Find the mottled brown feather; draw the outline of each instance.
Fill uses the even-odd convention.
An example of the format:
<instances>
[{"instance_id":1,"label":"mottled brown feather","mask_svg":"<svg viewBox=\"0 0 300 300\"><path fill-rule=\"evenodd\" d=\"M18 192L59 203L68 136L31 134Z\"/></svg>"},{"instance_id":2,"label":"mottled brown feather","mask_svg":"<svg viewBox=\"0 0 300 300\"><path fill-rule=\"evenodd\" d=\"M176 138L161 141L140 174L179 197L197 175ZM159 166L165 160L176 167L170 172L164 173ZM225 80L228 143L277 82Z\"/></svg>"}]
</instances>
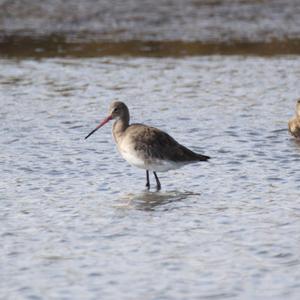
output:
<instances>
[{"instance_id":1,"label":"mottled brown feather","mask_svg":"<svg viewBox=\"0 0 300 300\"><path fill-rule=\"evenodd\" d=\"M300 138L300 118L296 117L294 117L294 118L290 120L288 124L289 126L289 130L292 135L297 138Z\"/></svg>"},{"instance_id":2,"label":"mottled brown feather","mask_svg":"<svg viewBox=\"0 0 300 300\"><path fill-rule=\"evenodd\" d=\"M298 101L296 103L296 116L289 120L288 125L289 130L292 135L297 138L300 138L300 99L298 99Z\"/></svg>"},{"instance_id":3,"label":"mottled brown feather","mask_svg":"<svg viewBox=\"0 0 300 300\"><path fill-rule=\"evenodd\" d=\"M126 130L126 134L130 134L132 142L134 143L135 150L143 155L145 159L157 159L168 160L176 162L180 162L205 161L209 159L209 157L204 155L198 154L192 151L180 144L168 134L156 128L147 126L142 124L131 124Z\"/></svg>"}]
</instances>

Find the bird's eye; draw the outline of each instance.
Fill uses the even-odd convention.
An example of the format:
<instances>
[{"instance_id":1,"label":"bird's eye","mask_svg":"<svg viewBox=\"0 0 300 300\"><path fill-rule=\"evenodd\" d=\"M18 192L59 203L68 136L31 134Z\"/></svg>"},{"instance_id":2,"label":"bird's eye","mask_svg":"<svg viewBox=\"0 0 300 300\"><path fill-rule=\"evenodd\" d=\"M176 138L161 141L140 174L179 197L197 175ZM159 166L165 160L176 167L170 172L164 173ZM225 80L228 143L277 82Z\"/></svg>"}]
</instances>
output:
<instances>
[{"instance_id":1,"label":"bird's eye","mask_svg":"<svg viewBox=\"0 0 300 300\"><path fill-rule=\"evenodd\" d=\"M115 113L118 112L118 108L116 108L112 111Z\"/></svg>"}]
</instances>

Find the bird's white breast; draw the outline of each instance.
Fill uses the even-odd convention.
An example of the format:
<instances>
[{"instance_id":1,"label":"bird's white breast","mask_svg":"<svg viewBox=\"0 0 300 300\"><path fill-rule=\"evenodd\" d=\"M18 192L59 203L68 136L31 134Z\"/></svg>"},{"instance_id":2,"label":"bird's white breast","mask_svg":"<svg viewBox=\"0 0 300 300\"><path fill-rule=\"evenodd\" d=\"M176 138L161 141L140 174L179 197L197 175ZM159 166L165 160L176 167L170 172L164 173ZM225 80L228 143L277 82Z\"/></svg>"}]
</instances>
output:
<instances>
[{"instance_id":1,"label":"bird's white breast","mask_svg":"<svg viewBox=\"0 0 300 300\"><path fill-rule=\"evenodd\" d=\"M122 157L130 164L134 166L139 168L146 169L145 163L144 161L138 154L130 144L130 143L124 141L120 141L122 142L118 143L118 149Z\"/></svg>"},{"instance_id":2,"label":"bird's white breast","mask_svg":"<svg viewBox=\"0 0 300 300\"><path fill-rule=\"evenodd\" d=\"M151 159L147 159L147 161L146 162L140 154L132 147L125 143L121 143L118 145L118 149L121 155L127 162L133 166L151 171L160 172L165 172L169 170L176 169L181 167L185 164L183 163L177 163L169 160Z\"/></svg>"}]
</instances>

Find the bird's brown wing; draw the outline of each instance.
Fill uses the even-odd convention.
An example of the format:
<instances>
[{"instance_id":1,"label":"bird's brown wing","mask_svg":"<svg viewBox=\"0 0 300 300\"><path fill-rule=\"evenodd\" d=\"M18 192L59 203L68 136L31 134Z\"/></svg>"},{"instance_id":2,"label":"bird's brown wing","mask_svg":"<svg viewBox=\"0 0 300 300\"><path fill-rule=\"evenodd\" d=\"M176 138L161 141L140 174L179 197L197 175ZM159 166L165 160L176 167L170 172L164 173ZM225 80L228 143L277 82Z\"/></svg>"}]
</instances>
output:
<instances>
[{"instance_id":1,"label":"bird's brown wing","mask_svg":"<svg viewBox=\"0 0 300 300\"><path fill-rule=\"evenodd\" d=\"M132 137L134 138L135 150L144 153L151 159L159 159L170 160L175 162L196 161L204 161L210 158L204 155L198 154L190 150L184 146L180 144L168 134L156 128L142 125L137 123L139 129L135 131L134 124L130 126L132 131Z\"/></svg>"},{"instance_id":2,"label":"bird's brown wing","mask_svg":"<svg viewBox=\"0 0 300 300\"><path fill-rule=\"evenodd\" d=\"M298 118L294 118L290 120L288 124L290 133L295 137L298 138L300 137L300 120L296 119Z\"/></svg>"}]
</instances>

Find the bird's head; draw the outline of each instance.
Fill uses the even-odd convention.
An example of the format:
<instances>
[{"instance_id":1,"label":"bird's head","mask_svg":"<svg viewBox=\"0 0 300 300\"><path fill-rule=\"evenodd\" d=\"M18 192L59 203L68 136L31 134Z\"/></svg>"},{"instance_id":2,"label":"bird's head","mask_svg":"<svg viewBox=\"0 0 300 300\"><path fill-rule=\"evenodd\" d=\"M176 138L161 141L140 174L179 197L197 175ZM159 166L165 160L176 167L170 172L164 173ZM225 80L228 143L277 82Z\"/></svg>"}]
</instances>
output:
<instances>
[{"instance_id":1,"label":"bird's head","mask_svg":"<svg viewBox=\"0 0 300 300\"><path fill-rule=\"evenodd\" d=\"M125 103L118 101L114 101L110 106L108 116L100 122L101 123L84 138L86 139L95 132L111 120L120 120L118 119L126 120L128 123L129 119L129 111Z\"/></svg>"},{"instance_id":2,"label":"bird's head","mask_svg":"<svg viewBox=\"0 0 300 300\"><path fill-rule=\"evenodd\" d=\"M111 119L117 119L115 120L126 118L129 114L128 108L127 107L124 103L119 101L115 101L110 105L109 112L109 116L111 116Z\"/></svg>"}]
</instances>

